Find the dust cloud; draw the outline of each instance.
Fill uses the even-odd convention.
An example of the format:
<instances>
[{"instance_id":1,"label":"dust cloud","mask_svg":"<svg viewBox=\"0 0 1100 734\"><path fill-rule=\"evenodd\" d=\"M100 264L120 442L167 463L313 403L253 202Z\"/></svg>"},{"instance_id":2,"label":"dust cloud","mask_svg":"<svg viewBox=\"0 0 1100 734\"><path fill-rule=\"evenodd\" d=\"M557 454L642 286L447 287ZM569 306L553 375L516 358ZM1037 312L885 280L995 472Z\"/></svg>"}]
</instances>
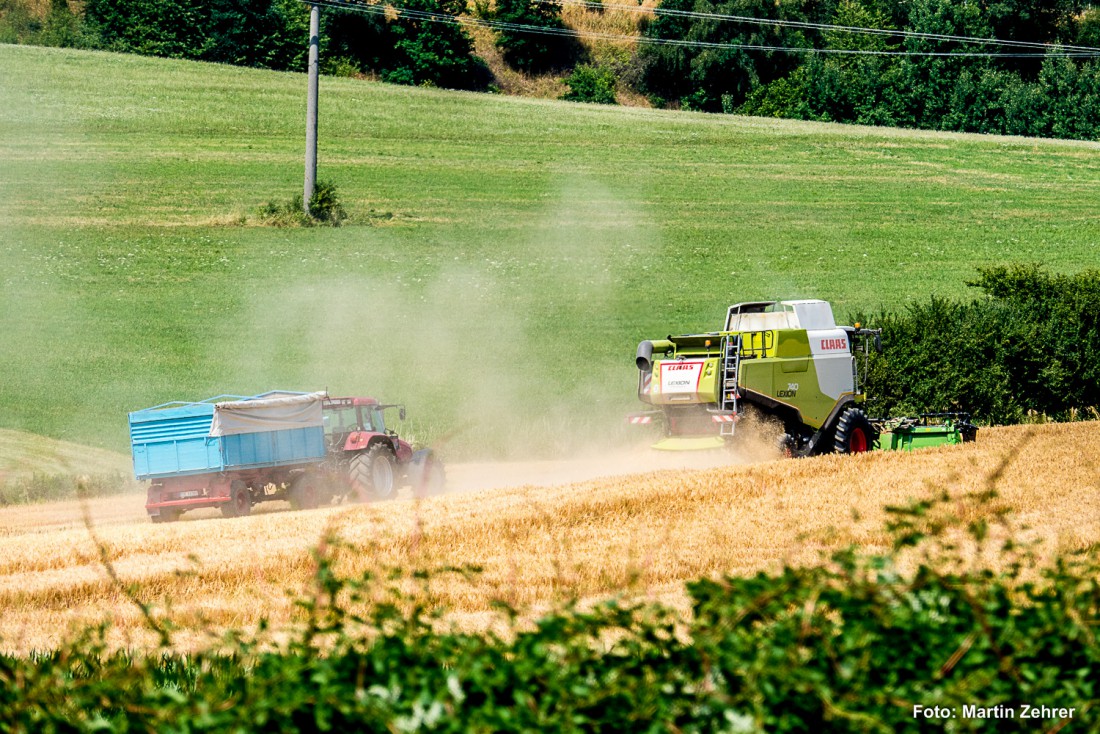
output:
<instances>
[{"instance_id":1,"label":"dust cloud","mask_svg":"<svg viewBox=\"0 0 1100 734\"><path fill-rule=\"evenodd\" d=\"M555 486L632 474L643 474L658 471L692 471L753 464L779 458L779 453L774 443L769 445L754 434L728 448L699 451L660 451L643 444L630 448L613 448L598 454L553 460L474 462L453 464L447 467L447 492L459 492L527 486Z\"/></svg>"},{"instance_id":2,"label":"dust cloud","mask_svg":"<svg viewBox=\"0 0 1100 734\"><path fill-rule=\"evenodd\" d=\"M671 469L702 469L775 458L778 439L756 427L732 449L703 452L662 452L648 448L660 436L650 427L628 427L625 415L643 407L636 399L635 334L613 332L640 306L622 277L627 266L659 257L658 228L603 186L588 180L560 190L515 241L481 249L475 257L447 240L425 242L420 272L360 272L331 277L308 277L253 298L245 317L234 361L251 384L264 387L325 388L332 394L368 395L408 405L408 422L394 427L409 441L438 450L449 466L449 484L460 491L489 486L566 483L626 473Z\"/></svg>"},{"instance_id":3,"label":"dust cloud","mask_svg":"<svg viewBox=\"0 0 1100 734\"><path fill-rule=\"evenodd\" d=\"M467 232L446 232L424 237L415 260L393 251L384 231L364 230L361 252L333 275L331 267L282 273L283 283L255 292L232 327L233 339L222 339L220 359L234 368L238 383L263 389L326 389L333 395L369 395L408 406L408 421L390 425L414 445L436 448L450 467L451 484L459 488L564 482L659 469L704 468L774 457L775 440L758 447L739 441L736 450L697 454L655 452L647 447L659 437L654 431L626 425L625 414L643 408L636 400L637 373L632 359L639 334L628 331L646 301L628 286L629 268L659 259L661 248L657 226L609 187L584 176L570 176L528 221L517 223L511 240L480 244Z\"/></svg>"},{"instance_id":4,"label":"dust cloud","mask_svg":"<svg viewBox=\"0 0 1100 734\"><path fill-rule=\"evenodd\" d=\"M290 284L254 295L237 327L232 362L241 382L265 388L328 389L331 394L364 394L408 405L409 420L397 430L415 441L461 457L506 459L570 457L629 446L636 437L623 430L626 412L635 409L634 335L616 332L608 323L621 323L630 295L620 281L624 263L655 251L654 227L601 184L572 178L570 186L558 190L539 214L516 230L518 241L470 244L468 232L426 242L414 272L398 272L394 261L364 245L360 270L350 269L338 276L288 277Z\"/></svg>"}]
</instances>

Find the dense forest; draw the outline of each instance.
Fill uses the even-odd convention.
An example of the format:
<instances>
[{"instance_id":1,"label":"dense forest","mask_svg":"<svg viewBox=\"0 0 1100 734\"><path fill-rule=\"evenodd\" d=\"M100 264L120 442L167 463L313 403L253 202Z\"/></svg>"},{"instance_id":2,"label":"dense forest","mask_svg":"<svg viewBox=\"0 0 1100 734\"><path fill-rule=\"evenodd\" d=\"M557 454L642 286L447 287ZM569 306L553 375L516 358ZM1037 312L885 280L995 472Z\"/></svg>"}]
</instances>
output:
<instances>
[{"instance_id":1,"label":"dense forest","mask_svg":"<svg viewBox=\"0 0 1100 734\"><path fill-rule=\"evenodd\" d=\"M575 0L404 0L395 6L367 5L359 11L327 7L322 15L322 55L325 73L370 75L394 83L499 91L492 69L476 53L471 28L491 33L504 65L524 75L558 75L569 100L611 103L625 94L653 105L695 110L891 126L1096 140L1100 131L1100 61L1083 48L1100 45L1100 10L1074 0L1009 0L977 2L954 0L665 0L646 13L633 6ZM51 0L47 10L28 0L0 0L0 42L80 47L289 70L304 69L309 7L298 0L87 0L77 11L67 0ZM593 40L606 13L627 16L631 33ZM1004 43L983 43L972 39L995 39ZM566 24L562 9L573 11Z\"/></svg>"}]
</instances>

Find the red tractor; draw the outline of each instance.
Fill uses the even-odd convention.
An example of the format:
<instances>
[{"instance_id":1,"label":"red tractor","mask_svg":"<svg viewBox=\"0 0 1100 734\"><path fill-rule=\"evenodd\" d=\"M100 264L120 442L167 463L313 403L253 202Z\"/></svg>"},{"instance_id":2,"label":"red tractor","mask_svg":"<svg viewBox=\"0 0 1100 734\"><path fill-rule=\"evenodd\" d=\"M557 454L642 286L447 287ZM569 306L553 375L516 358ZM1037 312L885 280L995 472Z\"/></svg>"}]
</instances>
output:
<instances>
[{"instance_id":1,"label":"red tractor","mask_svg":"<svg viewBox=\"0 0 1100 734\"><path fill-rule=\"evenodd\" d=\"M324 468L329 475L344 483L351 498L366 501L392 499L400 486L411 485L418 495L438 494L442 489L445 481L443 465L433 455L430 449L416 451L385 424L385 410L396 408L402 422L406 415L404 406L397 404L382 404L374 398L354 397L328 397L323 402L324 432L327 450Z\"/></svg>"}]
</instances>

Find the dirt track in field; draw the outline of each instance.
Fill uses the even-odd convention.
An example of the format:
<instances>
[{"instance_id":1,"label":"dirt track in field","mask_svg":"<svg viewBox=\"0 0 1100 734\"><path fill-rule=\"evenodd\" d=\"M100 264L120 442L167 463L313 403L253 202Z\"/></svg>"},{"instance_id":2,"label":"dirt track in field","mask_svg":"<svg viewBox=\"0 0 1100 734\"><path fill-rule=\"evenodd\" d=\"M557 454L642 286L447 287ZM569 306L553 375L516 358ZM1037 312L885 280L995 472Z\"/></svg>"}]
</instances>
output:
<instances>
[{"instance_id":1,"label":"dirt track in field","mask_svg":"<svg viewBox=\"0 0 1100 734\"><path fill-rule=\"evenodd\" d=\"M737 454L724 451L696 452L659 452L643 447L580 459L500 462L470 462L447 465L447 492L452 494L520 487L546 487L659 470L687 471L748 464L777 457L772 452L758 445L752 445ZM95 528L122 524L150 522L144 507L144 495L131 494L114 497L96 498L84 503L75 500L0 508L0 538L25 534L35 534L85 528L87 516ZM258 515L291 511L289 504L280 500L256 505L252 512ZM180 522L203 520L222 517L214 508L187 512ZM400 496L409 494L406 488Z\"/></svg>"},{"instance_id":2,"label":"dirt track in field","mask_svg":"<svg viewBox=\"0 0 1100 734\"><path fill-rule=\"evenodd\" d=\"M451 576L433 580L424 601L447 606L462 625L486 625L493 599L533 609L571 597L596 598L619 594L683 604L683 582L702 576L774 569L783 563L815 563L831 549L853 543L869 549L884 549L883 507L949 490L954 495L986 489L997 472L998 506L1011 510L1020 530L1052 552L1084 548L1100 542L1100 461L1091 448L1100 438L1100 422L983 430L976 444L919 451L730 464L729 458L628 453L602 459L451 466L448 474L455 491L443 497L291 512L279 501L258 506L252 517L226 521L209 509L169 525L152 525L145 517L141 495L92 500L88 506L99 545L93 543L77 502L0 509L0 649L23 651L57 645L69 628L108 617L116 623L114 643L144 647L151 640L133 603L104 570L102 554L138 599L168 613L183 629L175 639L186 648L228 627L251 628L263 616L279 627L297 618L291 596L308 593L315 564L312 553L327 532L348 543L337 555L339 570L348 574L475 564L484 570L470 581ZM965 521L997 508L975 508L960 500L954 510Z\"/></svg>"}]
</instances>

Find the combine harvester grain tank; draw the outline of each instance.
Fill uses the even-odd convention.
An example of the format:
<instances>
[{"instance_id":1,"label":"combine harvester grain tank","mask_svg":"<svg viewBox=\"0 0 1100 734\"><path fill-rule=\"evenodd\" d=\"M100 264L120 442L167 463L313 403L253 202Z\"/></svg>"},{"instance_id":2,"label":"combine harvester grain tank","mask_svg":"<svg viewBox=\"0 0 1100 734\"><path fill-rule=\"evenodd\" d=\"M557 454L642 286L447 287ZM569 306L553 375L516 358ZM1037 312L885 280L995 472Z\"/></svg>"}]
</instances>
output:
<instances>
[{"instance_id":1,"label":"combine harvester grain tank","mask_svg":"<svg viewBox=\"0 0 1100 734\"><path fill-rule=\"evenodd\" d=\"M632 424L661 426L664 435L653 447L662 450L699 450L725 447L737 437L741 419L750 412L777 422L784 428L780 447L787 455L804 456L833 452L857 454L874 448L901 449L973 440L976 430L965 414L926 414L917 418L873 419L866 414L863 377L871 350L881 351L881 330L836 324L830 303L820 300L742 302L729 307L723 330L641 341L636 354L639 399L653 408L627 417Z\"/></svg>"}]
</instances>

